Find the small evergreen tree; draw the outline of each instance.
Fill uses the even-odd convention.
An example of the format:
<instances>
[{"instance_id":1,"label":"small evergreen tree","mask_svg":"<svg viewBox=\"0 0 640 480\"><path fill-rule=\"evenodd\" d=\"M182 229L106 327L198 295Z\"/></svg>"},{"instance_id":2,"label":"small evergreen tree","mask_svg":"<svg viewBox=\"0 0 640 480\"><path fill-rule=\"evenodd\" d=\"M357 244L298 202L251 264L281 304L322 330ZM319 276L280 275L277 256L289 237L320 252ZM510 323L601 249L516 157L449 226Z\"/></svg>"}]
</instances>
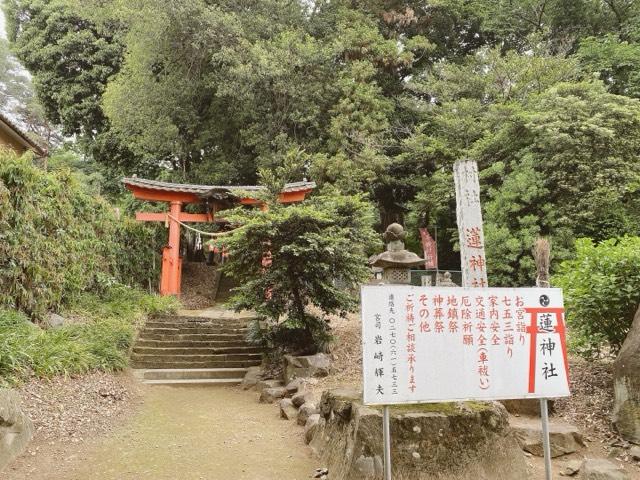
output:
<instances>
[{"instance_id":1,"label":"small evergreen tree","mask_svg":"<svg viewBox=\"0 0 640 480\"><path fill-rule=\"evenodd\" d=\"M366 253L375 243L372 208L363 196L346 196L334 191L328 191L302 203L286 206L275 203L269 205L268 210L237 210L228 218L243 225L223 241L230 251L230 261L223 268L240 283L231 302L236 310L251 309L257 313L259 320L253 330L255 340L265 341L270 347L278 347L291 352L308 354L326 350L330 337L330 327L326 316L334 314L344 316L357 306L356 286L368 276ZM265 265L265 258L270 258L270 265Z\"/></svg>"}]
</instances>

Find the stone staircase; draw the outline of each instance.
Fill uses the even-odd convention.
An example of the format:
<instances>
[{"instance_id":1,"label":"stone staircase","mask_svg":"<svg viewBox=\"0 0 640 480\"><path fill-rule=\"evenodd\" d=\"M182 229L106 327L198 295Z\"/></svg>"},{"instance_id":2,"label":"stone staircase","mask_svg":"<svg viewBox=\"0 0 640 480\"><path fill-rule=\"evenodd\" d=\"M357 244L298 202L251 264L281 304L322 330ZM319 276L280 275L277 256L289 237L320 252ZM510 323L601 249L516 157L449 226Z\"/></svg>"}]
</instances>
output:
<instances>
[{"instance_id":1,"label":"stone staircase","mask_svg":"<svg viewBox=\"0 0 640 480\"><path fill-rule=\"evenodd\" d=\"M262 360L262 348L251 345L246 340L246 328L247 318L236 318L230 314L211 318L207 317L173 316L150 319L141 332L133 348L132 363L135 373L144 383L157 384L236 384L242 381L248 367L259 365Z\"/></svg>"}]
</instances>

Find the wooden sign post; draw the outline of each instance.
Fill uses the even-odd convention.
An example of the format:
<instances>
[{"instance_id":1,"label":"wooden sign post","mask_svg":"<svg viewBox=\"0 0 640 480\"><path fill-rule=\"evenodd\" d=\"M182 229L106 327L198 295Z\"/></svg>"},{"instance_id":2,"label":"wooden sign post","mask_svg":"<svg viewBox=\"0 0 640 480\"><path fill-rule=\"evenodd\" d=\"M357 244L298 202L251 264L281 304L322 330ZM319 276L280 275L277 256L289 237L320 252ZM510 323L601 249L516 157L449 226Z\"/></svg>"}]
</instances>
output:
<instances>
[{"instance_id":1,"label":"wooden sign post","mask_svg":"<svg viewBox=\"0 0 640 480\"><path fill-rule=\"evenodd\" d=\"M462 286L484 288L488 286L487 277L483 227L480 200L480 191L477 162L469 160L459 160L454 165L454 177L457 207L457 218L461 258Z\"/></svg>"}]
</instances>

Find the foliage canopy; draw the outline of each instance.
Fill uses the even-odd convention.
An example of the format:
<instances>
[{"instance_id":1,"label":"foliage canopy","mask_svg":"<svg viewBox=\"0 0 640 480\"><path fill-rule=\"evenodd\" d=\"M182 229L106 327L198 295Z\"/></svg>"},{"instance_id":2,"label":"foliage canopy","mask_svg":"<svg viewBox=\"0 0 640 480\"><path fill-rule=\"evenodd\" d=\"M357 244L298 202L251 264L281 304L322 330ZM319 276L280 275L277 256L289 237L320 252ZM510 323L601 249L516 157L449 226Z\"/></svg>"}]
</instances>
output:
<instances>
[{"instance_id":1,"label":"foliage canopy","mask_svg":"<svg viewBox=\"0 0 640 480\"><path fill-rule=\"evenodd\" d=\"M46 172L34 165L29 155L19 157L7 150L0 150L0 305L17 309L34 318L41 318L47 311L59 309L63 304L72 302L84 291L103 292L118 283L147 287L150 279L155 282L157 272L148 269L155 254L153 234L150 228L128 218L119 219L114 210L106 201L87 190L74 174L68 169ZM126 248L128 256L121 255Z\"/></svg>"},{"instance_id":2,"label":"foliage canopy","mask_svg":"<svg viewBox=\"0 0 640 480\"><path fill-rule=\"evenodd\" d=\"M532 284L533 270L528 251L537 234L552 237L557 261L572 255L574 239L586 235L597 239L639 233L636 195L639 141L639 85L640 5L631 0L505 0L372 1L322 0L311 2L280 0L131 0L6 0L5 5L12 49L31 74L48 119L77 135L84 153L108 169L107 179L126 173L209 184L255 184L262 169L276 169L292 156L301 160L301 174L349 193L368 193L378 209L380 228L394 221L408 224L415 241L419 226L438 225L441 267L455 269L459 261L452 249L456 241L451 164L465 155L480 161L491 281L495 285Z\"/></svg>"}]
</instances>

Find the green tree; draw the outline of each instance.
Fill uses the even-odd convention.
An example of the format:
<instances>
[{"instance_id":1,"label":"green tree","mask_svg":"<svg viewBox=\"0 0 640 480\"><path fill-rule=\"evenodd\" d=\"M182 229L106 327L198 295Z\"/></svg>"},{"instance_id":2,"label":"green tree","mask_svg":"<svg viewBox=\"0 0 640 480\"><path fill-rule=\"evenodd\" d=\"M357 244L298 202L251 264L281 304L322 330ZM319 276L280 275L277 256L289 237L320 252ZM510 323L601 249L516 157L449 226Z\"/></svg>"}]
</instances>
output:
<instances>
[{"instance_id":1,"label":"green tree","mask_svg":"<svg viewBox=\"0 0 640 480\"><path fill-rule=\"evenodd\" d=\"M598 73L600 78L606 85L609 91L613 93L637 98L640 97L640 44L621 40L618 36L608 35L603 37L590 37L583 40L577 53L577 57L585 71Z\"/></svg>"},{"instance_id":2,"label":"green tree","mask_svg":"<svg viewBox=\"0 0 640 480\"><path fill-rule=\"evenodd\" d=\"M367 277L366 254L375 238L372 228L373 215L369 203L361 196L345 196L332 189L300 204L284 206L275 203L270 205L268 211L252 210L240 212L228 217L242 225L224 243L230 247L230 262L223 268L240 283L232 302L236 309L253 309L265 324L259 337L273 346L300 353L326 349L330 336L330 328L326 315L335 314L343 316L357 307L355 287ZM268 255L271 259L271 265L264 267L263 258Z\"/></svg>"}]
</instances>

